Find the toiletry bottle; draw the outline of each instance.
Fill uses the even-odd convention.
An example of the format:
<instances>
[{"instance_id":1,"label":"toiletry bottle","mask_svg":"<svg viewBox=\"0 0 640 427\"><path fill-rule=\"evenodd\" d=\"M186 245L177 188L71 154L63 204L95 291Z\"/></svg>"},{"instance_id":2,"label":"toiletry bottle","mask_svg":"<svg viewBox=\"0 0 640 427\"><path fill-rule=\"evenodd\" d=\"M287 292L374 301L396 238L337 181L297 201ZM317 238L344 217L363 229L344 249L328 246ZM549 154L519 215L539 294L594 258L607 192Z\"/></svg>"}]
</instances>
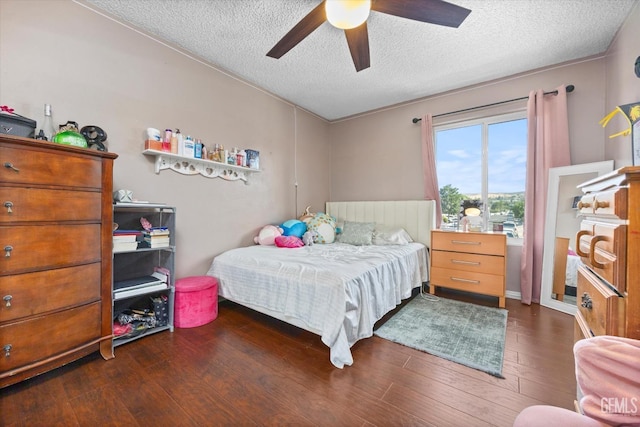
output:
<instances>
[{"instance_id":1,"label":"toiletry bottle","mask_svg":"<svg viewBox=\"0 0 640 427\"><path fill-rule=\"evenodd\" d=\"M185 155L184 154L184 142L183 137L180 131L180 129L176 128L175 137L176 135L177 141L177 154L181 156Z\"/></svg>"},{"instance_id":2,"label":"toiletry bottle","mask_svg":"<svg viewBox=\"0 0 640 427\"><path fill-rule=\"evenodd\" d=\"M194 158L194 142L191 136L186 136L184 143L184 151L183 156L186 157L190 158Z\"/></svg>"},{"instance_id":3,"label":"toiletry bottle","mask_svg":"<svg viewBox=\"0 0 640 427\"><path fill-rule=\"evenodd\" d=\"M172 133L171 129L166 129L165 132L162 144L162 151L171 152L171 143Z\"/></svg>"},{"instance_id":4,"label":"toiletry bottle","mask_svg":"<svg viewBox=\"0 0 640 427\"><path fill-rule=\"evenodd\" d=\"M202 157L202 144L200 139L196 139L194 146L194 158L198 158L201 159Z\"/></svg>"}]
</instances>

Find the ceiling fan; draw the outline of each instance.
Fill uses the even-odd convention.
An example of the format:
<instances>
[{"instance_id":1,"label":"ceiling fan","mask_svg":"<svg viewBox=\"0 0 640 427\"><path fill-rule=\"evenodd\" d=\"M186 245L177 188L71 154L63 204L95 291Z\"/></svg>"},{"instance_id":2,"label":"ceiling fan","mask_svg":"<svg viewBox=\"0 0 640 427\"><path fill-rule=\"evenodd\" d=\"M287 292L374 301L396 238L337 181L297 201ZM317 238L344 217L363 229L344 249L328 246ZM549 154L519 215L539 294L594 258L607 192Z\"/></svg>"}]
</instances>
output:
<instances>
[{"instance_id":1,"label":"ceiling fan","mask_svg":"<svg viewBox=\"0 0 640 427\"><path fill-rule=\"evenodd\" d=\"M471 10L440 0L324 0L301 20L268 52L267 56L278 59L288 52L327 20L334 26L344 30L352 58L357 72L370 67L370 60L368 34L366 21L370 10L418 21L457 28L467 17ZM349 21L349 17L344 18L340 17L340 12L351 13L356 21Z\"/></svg>"}]
</instances>

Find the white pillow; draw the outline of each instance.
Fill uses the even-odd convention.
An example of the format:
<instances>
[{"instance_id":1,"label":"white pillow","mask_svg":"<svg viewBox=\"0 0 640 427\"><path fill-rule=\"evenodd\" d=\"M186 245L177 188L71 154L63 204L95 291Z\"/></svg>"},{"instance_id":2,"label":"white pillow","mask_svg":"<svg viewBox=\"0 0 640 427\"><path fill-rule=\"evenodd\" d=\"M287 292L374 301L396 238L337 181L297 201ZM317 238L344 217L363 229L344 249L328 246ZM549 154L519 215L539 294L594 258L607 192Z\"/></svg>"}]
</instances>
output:
<instances>
[{"instance_id":1,"label":"white pillow","mask_svg":"<svg viewBox=\"0 0 640 427\"><path fill-rule=\"evenodd\" d=\"M373 245L405 245L414 241L406 230L400 227L380 227L375 230L373 238Z\"/></svg>"}]
</instances>

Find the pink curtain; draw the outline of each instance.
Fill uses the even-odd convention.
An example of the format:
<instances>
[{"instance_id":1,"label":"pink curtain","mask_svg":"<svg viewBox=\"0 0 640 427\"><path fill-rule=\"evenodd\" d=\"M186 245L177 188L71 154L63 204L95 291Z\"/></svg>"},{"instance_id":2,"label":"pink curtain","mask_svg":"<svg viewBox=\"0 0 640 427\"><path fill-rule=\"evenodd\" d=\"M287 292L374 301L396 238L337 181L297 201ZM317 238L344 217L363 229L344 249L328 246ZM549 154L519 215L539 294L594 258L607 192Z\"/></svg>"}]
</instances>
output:
<instances>
[{"instance_id":1,"label":"pink curtain","mask_svg":"<svg viewBox=\"0 0 640 427\"><path fill-rule=\"evenodd\" d=\"M436 227L440 229L442 218L441 203L436 168L435 146L433 138L433 131L432 116L428 114L422 117L421 124L422 156L424 188L424 194L425 200L436 200Z\"/></svg>"},{"instance_id":2,"label":"pink curtain","mask_svg":"<svg viewBox=\"0 0 640 427\"><path fill-rule=\"evenodd\" d=\"M521 300L523 304L539 303L540 297L544 235L548 182L548 172L550 168L570 165L570 154L566 92L565 85L557 89L558 95L544 95L542 90L532 91L529 96L527 109L528 113L528 133L525 212L524 217L524 238L521 262Z\"/></svg>"}]
</instances>

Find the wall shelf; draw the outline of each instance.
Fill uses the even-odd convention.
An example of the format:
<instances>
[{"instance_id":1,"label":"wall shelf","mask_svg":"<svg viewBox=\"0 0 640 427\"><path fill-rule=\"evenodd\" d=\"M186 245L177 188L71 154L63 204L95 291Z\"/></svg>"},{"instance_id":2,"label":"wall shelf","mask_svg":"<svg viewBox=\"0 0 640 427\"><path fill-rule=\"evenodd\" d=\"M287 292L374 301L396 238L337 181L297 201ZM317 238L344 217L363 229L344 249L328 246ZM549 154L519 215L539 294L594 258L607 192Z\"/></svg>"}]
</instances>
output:
<instances>
[{"instance_id":1,"label":"wall shelf","mask_svg":"<svg viewBox=\"0 0 640 427\"><path fill-rule=\"evenodd\" d=\"M194 175L199 174L205 177L212 178L218 177L230 181L241 180L248 184L248 180L251 175L260 171L260 170L203 159L185 157L176 154L147 149L141 153L145 155L155 157L155 171L157 175L161 170L170 169L176 172L186 175Z\"/></svg>"}]
</instances>

